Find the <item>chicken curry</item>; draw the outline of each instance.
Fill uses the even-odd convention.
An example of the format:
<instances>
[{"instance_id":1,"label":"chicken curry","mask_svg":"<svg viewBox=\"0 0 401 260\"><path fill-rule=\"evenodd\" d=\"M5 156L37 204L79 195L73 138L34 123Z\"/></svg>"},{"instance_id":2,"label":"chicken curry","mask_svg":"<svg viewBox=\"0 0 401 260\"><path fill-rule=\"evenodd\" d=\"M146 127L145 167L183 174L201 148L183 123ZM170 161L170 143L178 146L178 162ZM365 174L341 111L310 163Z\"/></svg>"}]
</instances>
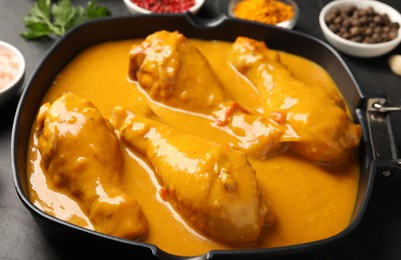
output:
<instances>
[{"instance_id":1,"label":"chicken curry","mask_svg":"<svg viewBox=\"0 0 401 260\"><path fill-rule=\"evenodd\" d=\"M359 176L357 148L361 134L360 126L353 123L346 106L332 79L322 68L307 59L283 52L269 49L265 43L239 36L234 43L188 39L178 32L159 31L144 39L109 42L94 46L82 52L58 75L43 101L32 129L27 164L30 198L36 206L51 215L77 225L113 236L151 243L170 253L180 255L198 255L213 249L238 249L285 246L320 240L341 232L349 223L356 198Z\"/></svg>"}]
</instances>

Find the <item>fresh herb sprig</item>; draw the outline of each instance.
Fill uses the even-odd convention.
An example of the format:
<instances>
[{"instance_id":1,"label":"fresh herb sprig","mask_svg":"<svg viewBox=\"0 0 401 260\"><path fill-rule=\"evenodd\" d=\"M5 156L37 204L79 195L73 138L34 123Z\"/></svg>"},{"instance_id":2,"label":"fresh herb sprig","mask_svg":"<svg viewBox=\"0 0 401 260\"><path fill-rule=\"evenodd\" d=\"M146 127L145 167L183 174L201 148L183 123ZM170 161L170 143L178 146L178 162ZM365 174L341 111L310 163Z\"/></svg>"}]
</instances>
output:
<instances>
[{"instance_id":1,"label":"fresh herb sprig","mask_svg":"<svg viewBox=\"0 0 401 260\"><path fill-rule=\"evenodd\" d=\"M96 5L96 0L90 0L85 9L81 6L74 6L70 0L61 0L53 4L51 0L37 0L32 6L27 16L23 18L24 23L27 31L21 34L22 37L28 40L32 40L47 37L64 35L67 31L81 23L90 20L111 15L111 12L105 7Z\"/></svg>"}]
</instances>

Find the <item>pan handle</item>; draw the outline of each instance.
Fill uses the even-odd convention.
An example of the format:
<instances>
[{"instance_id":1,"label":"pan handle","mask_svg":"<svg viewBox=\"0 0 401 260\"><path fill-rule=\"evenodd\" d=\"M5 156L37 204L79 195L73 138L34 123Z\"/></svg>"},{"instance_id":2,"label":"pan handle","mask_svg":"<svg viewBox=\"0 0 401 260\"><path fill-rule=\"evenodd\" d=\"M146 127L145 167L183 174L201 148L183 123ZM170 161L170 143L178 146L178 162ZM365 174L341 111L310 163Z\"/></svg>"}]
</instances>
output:
<instances>
[{"instance_id":1,"label":"pan handle","mask_svg":"<svg viewBox=\"0 0 401 260\"><path fill-rule=\"evenodd\" d=\"M385 98L372 98L367 100L366 116L368 128L368 135L373 156L372 166L385 177L390 177L398 179L401 179L401 161L391 124L390 117L392 112L401 112L401 107L390 106Z\"/></svg>"}]
</instances>

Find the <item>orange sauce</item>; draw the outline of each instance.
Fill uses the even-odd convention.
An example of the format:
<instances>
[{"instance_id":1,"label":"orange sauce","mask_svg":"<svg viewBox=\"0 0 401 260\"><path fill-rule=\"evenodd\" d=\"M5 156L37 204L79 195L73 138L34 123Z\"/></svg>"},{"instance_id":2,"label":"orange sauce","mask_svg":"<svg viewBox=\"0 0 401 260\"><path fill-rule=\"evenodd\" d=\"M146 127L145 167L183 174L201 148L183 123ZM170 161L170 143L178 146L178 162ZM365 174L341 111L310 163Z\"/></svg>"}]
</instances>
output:
<instances>
[{"instance_id":1,"label":"orange sauce","mask_svg":"<svg viewBox=\"0 0 401 260\"><path fill-rule=\"evenodd\" d=\"M359 177L359 168L356 155L348 167L338 170L321 167L306 160L286 152L265 160L248 159L256 171L260 186L269 201L276 218L274 224L265 229L259 242L248 248L275 247L291 245L314 241L330 237L342 231L349 223L353 210L356 197ZM212 129L204 119L191 114L187 114L158 105L149 101L134 83L127 81L128 61L128 53L135 40L128 40L106 43L91 47L80 54L60 73L49 90L43 102L53 101L65 92L70 91L77 95L91 100L105 118L109 119L113 108L117 105L129 107L133 100L139 100L148 104L159 112L164 121L183 131L192 131L194 123L200 130L197 135L218 142L229 138L222 133ZM178 255L198 255L213 249L241 249L240 247L230 246L205 238L189 227L172 208L169 204L161 199L159 193L160 188L150 167L139 157L127 148L123 148L125 162L123 180L125 190L134 196L140 205L149 223L149 232L144 242L151 243L170 253ZM37 141L32 133L29 147L27 169L31 201L38 207L49 214L92 230L92 225L75 201L48 186L41 162L41 157L37 147ZM225 59L228 55L231 43L191 40L208 59L214 69L235 100L250 111L257 111L258 108L254 101L257 94L252 86L233 71ZM308 60L287 53L279 52L282 63L290 69L296 77L310 84L318 84L336 88L332 79L322 68Z\"/></svg>"}]
</instances>

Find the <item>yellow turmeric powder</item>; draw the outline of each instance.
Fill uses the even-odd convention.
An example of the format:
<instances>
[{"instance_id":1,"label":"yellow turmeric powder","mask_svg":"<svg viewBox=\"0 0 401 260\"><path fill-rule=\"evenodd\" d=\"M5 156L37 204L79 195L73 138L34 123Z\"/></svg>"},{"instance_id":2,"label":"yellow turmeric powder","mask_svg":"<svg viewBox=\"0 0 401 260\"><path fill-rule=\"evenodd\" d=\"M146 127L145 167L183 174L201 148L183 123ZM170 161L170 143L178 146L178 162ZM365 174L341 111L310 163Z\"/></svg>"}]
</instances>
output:
<instances>
[{"instance_id":1,"label":"yellow turmeric powder","mask_svg":"<svg viewBox=\"0 0 401 260\"><path fill-rule=\"evenodd\" d=\"M256 21L269 24L276 24L285 21L290 20L294 16L294 12L293 7L285 3L281 2L277 0L242 0L237 3L233 10L234 15L238 18L243 19L249 20Z\"/></svg>"}]
</instances>

